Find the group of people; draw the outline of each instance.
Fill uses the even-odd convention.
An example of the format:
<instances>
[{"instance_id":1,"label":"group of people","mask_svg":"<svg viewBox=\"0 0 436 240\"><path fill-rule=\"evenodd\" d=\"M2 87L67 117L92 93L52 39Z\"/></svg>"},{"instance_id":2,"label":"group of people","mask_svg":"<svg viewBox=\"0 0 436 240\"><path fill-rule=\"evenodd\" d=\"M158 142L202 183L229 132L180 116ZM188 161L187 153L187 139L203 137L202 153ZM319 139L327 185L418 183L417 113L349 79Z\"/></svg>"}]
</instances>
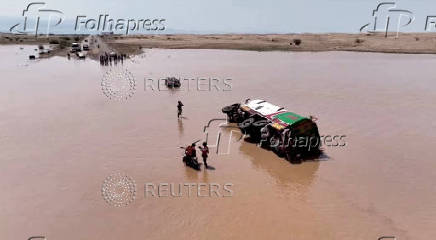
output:
<instances>
[{"instance_id":1,"label":"group of people","mask_svg":"<svg viewBox=\"0 0 436 240\"><path fill-rule=\"evenodd\" d=\"M192 143L192 144L186 147L185 150L185 155L188 161L193 161L194 165L198 166L198 163L196 153L196 143ZM204 164L206 168L208 168L207 161L208 156L209 152L209 149L206 142L203 142L201 147L200 145L199 147L203 161ZM178 112L177 115L178 119L181 117L183 109L184 104L180 101L178 101L177 108Z\"/></svg>"},{"instance_id":2,"label":"group of people","mask_svg":"<svg viewBox=\"0 0 436 240\"><path fill-rule=\"evenodd\" d=\"M106 51L105 54L100 56L100 64L105 66L112 65L112 62L116 65L119 61L122 65L123 63L123 62L126 58L127 57L126 54L108 54Z\"/></svg>"},{"instance_id":3,"label":"group of people","mask_svg":"<svg viewBox=\"0 0 436 240\"><path fill-rule=\"evenodd\" d=\"M189 146L185 148L185 155L190 161L194 161L195 164L198 165L196 154L196 144L194 143ZM206 168L208 168L207 161L208 156L209 152L209 149L206 142L203 142L202 146L199 146L200 152L201 150L203 162Z\"/></svg>"}]
</instances>

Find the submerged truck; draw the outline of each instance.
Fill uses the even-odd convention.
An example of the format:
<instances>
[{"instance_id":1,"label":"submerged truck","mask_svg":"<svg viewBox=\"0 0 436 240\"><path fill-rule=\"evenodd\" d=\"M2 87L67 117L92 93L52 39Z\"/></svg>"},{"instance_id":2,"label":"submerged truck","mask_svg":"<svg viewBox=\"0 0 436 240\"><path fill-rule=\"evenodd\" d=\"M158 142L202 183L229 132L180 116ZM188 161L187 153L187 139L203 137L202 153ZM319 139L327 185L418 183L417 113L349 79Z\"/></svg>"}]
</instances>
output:
<instances>
[{"instance_id":1,"label":"submerged truck","mask_svg":"<svg viewBox=\"0 0 436 240\"><path fill-rule=\"evenodd\" d=\"M249 136L250 141L260 144L262 147L273 150L277 154L284 157L291 162L298 161L308 156L320 155L320 137L317 125L313 117L304 117L289 111L282 107L270 103L264 100L258 99L253 100L248 99L243 102L223 107L222 112L226 114L229 122L237 124L242 133Z\"/></svg>"}]
</instances>

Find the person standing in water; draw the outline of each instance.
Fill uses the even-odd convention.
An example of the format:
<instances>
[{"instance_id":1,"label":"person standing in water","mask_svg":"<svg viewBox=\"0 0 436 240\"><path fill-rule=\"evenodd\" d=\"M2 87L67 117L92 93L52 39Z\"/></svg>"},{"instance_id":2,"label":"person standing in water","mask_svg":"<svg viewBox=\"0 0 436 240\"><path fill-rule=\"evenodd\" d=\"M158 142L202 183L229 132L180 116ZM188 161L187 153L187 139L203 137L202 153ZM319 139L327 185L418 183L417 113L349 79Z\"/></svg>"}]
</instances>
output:
<instances>
[{"instance_id":1,"label":"person standing in water","mask_svg":"<svg viewBox=\"0 0 436 240\"><path fill-rule=\"evenodd\" d=\"M180 101L178 101L177 110L178 108L178 115L177 115L179 119L182 114L182 107L184 106L182 102Z\"/></svg>"},{"instance_id":2,"label":"person standing in water","mask_svg":"<svg viewBox=\"0 0 436 240\"><path fill-rule=\"evenodd\" d=\"M207 158L209 153L209 149L206 142L203 142L203 147L199 146L200 149L202 153L203 162L206 168L208 168L207 162Z\"/></svg>"}]
</instances>

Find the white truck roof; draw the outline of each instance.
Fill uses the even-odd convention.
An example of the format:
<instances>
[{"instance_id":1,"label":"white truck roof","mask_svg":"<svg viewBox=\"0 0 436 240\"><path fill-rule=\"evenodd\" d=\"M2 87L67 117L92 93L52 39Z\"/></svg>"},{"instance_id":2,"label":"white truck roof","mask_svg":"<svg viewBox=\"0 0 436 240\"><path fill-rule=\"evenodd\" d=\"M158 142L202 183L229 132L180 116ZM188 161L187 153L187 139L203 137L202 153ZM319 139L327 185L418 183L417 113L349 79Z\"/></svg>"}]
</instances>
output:
<instances>
[{"instance_id":1,"label":"white truck roof","mask_svg":"<svg viewBox=\"0 0 436 240\"><path fill-rule=\"evenodd\" d=\"M278 112L285 111L287 111L282 107L280 107L267 102L264 100L258 99L254 99L256 100L249 100L245 105L251 109L255 111L264 116L270 115Z\"/></svg>"}]
</instances>

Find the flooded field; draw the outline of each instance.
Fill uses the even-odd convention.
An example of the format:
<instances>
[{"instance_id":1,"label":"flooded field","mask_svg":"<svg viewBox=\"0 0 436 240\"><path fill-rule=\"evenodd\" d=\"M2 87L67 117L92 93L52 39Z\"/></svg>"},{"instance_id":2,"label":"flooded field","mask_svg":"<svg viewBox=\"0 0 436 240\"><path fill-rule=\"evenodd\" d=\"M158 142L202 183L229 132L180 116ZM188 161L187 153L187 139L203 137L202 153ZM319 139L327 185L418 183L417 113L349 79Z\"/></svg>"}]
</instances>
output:
<instances>
[{"instance_id":1,"label":"flooded field","mask_svg":"<svg viewBox=\"0 0 436 240\"><path fill-rule=\"evenodd\" d=\"M92 60L78 61L60 57L29 62L27 55L33 46L0 46L1 61L0 116L0 239L26 239L31 236L43 235L50 239L293 239L297 240L340 239L376 239L382 236L395 236L400 240L427 240L435 236L436 208L436 162L432 151L436 143L436 83L436 56L335 52L313 53L230 51L222 50L167 50L151 49L123 65L136 80L136 89L133 95L124 100L109 99L102 92L102 77L109 69ZM197 172L184 166L181 160L183 150L179 148L206 137L202 129L210 119L224 117L220 108L250 97L264 99L305 116L316 115L321 135L346 135L344 147L324 147L325 157L295 165L234 135L231 139L230 153L217 155L214 148L208 162L216 169ZM144 186L148 183L201 183L232 184L232 197L207 197L190 196L172 197L145 197ZM124 207L113 207L102 199L101 191L103 180L115 172L123 172L136 181L136 200ZM231 79L231 87L220 86L210 91L197 91L195 86L189 91L153 91L145 86L148 79L157 79L171 76L186 78L204 78ZM177 100L184 102L184 119L177 120ZM229 131L224 131L223 139L227 140Z\"/></svg>"}]
</instances>

